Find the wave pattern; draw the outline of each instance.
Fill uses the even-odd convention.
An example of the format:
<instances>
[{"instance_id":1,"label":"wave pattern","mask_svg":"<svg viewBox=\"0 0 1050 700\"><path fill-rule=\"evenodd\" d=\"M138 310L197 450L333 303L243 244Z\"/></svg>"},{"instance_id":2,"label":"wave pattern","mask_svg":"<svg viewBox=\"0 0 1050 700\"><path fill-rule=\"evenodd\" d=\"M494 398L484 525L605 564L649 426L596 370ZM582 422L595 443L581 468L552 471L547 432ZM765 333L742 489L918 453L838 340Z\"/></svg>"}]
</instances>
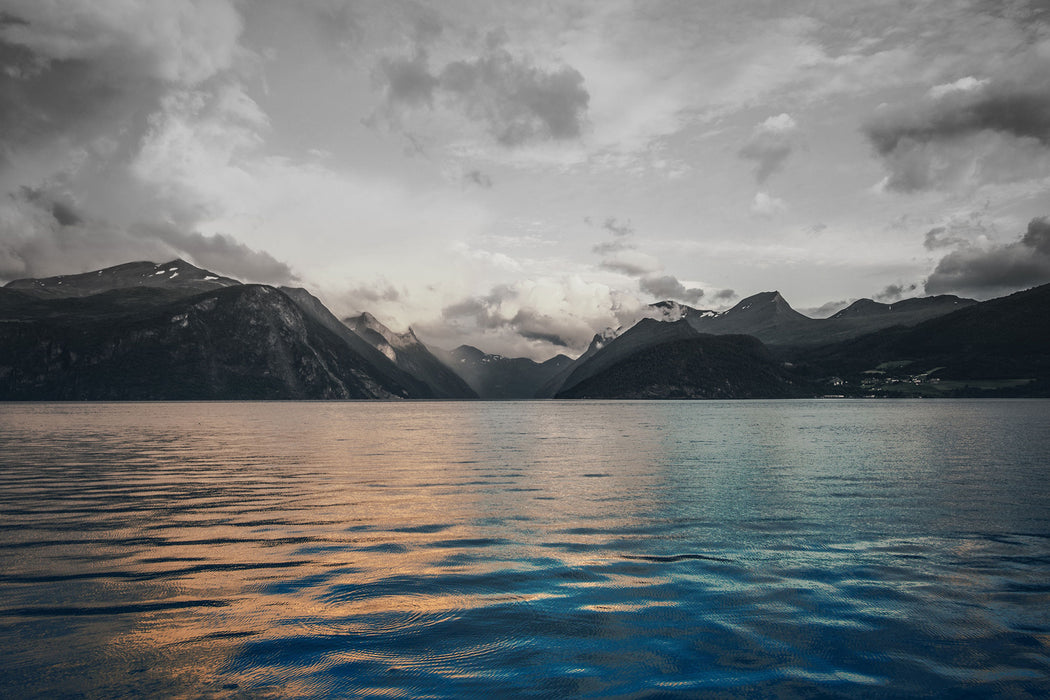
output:
<instances>
[{"instance_id":1,"label":"wave pattern","mask_svg":"<svg viewBox=\"0 0 1050 700\"><path fill-rule=\"evenodd\" d=\"M1050 401L826 402L762 402L33 404L0 406L0 637L5 652L0 697L159 695L189 697L736 697L966 695L1045 696L1050 690L1050 443L1044 424Z\"/></svg>"}]
</instances>

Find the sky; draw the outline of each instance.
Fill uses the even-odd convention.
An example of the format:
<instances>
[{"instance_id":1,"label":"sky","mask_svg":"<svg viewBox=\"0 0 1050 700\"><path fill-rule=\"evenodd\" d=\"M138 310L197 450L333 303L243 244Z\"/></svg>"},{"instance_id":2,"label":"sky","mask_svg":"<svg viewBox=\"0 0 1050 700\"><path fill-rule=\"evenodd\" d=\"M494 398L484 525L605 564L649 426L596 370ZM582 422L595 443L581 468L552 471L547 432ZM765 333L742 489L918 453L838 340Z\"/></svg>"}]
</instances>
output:
<instances>
[{"instance_id":1,"label":"sky","mask_svg":"<svg viewBox=\"0 0 1050 700\"><path fill-rule=\"evenodd\" d=\"M595 331L632 322L653 300L672 299L703 309L723 309L756 292L778 290L797 310L822 317L864 296L882 301L941 293L988 299L1050 280L1050 0L740 0L381 1L349 0L0 0L0 281L81 272L134 260L166 261L178 257L239 280L307 287L340 316L369 311L396 331L411 327L426 343L449 349L464 342L505 355L542 358L582 352Z\"/></svg>"}]
</instances>

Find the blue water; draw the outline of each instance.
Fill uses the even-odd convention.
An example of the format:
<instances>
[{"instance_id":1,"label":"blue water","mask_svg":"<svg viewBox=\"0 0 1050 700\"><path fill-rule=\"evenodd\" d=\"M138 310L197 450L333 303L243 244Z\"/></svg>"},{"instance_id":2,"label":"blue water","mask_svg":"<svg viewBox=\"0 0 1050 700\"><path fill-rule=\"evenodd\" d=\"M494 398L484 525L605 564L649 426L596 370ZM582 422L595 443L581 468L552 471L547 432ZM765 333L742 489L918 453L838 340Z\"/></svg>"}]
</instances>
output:
<instances>
[{"instance_id":1,"label":"blue water","mask_svg":"<svg viewBox=\"0 0 1050 700\"><path fill-rule=\"evenodd\" d=\"M0 415L0 697L465 697L1046 697L1050 690L1050 401L939 401L2 404Z\"/></svg>"}]
</instances>

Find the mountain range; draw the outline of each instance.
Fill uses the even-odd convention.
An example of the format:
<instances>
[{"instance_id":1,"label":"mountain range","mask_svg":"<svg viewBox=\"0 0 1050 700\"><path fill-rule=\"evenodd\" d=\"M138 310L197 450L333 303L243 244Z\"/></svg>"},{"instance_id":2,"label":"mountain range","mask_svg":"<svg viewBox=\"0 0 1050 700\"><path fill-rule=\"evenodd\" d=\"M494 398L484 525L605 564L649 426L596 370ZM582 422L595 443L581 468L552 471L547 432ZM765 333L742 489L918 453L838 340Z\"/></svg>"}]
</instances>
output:
<instances>
[{"instance_id":1,"label":"mountain range","mask_svg":"<svg viewBox=\"0 0 1050 700\"><path fill-rule=\"evenodd\" d=\"M864 298L824 320L797 313L777 291L752 295L725 312L693 308L673 301L657 302L635 323L597 333L586 351L575 359L560 354L544 362L493 355L466 344L449 351L428 347L410 330L397 334L367 313L340 320L306 289L245 284L176 259L167 263L135 262L82 274L13 281L0 289L0 400L360 399L705 398L777 398L821 396L1050 396L1050 284L984 303L948 295L908 299L888 305Z\"/></svg>"}]
</instances>

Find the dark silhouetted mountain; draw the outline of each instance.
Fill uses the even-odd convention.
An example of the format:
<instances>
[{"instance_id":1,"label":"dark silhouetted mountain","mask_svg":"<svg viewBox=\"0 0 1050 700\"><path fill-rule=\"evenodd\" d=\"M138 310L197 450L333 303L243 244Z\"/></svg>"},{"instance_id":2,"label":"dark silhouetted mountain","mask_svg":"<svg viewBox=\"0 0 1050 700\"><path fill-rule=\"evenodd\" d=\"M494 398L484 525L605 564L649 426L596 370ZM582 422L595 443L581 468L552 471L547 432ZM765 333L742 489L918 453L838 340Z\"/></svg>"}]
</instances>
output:
<instances>
[{"instance_id":1,"label":"dark silhouetted mountain","mask_svg":"<svg viewBox=\"0 0 1050 700\"><path fill-rule=\"evenodd\" d=\"M684 335L688 337L638 347L632 352L627 345L616 347L621 341L629 340L629 332L612 342L606 350L617 354L617 362L606 361L578 382L571 378L557 398L623 399L711 399L786 398L812 395L812 389L796 378L753 336L698 334L683 321L664 325L677 328L666 336Z\"/></svg>"},{"instance_id":2,"label":"dark silhouetted mountain","mask_svg":"<svg viewBox=\"0 0 1050 700\"><path fill-rule=\"evenodd\" d=\"M0 398L45 400L194 399L323 399L411 397L410 389L374 375L374 367L332 332L306 314L285 294L269 286L236 285L173 300L160 288L115 289L89 296L36 298L11 289L0 290Z\"/></svg>"},{"instance_id":3,"label":"dark silhouetted mountain","mask_svg":"<svg viewBox=\"0 0 1050 700\"><path fill-rule=\"evenodd\" d=\"M560 395L591 378L620 363L642 350L673 341L694 339L701 334L689 323L688 317L672 322L665 322L646 317L619 336L607 341L601 340L597 335L589 348L590 356L586 353L575 362L564 380L553 394Z\"/></svg>"},{"instance_id":4,"label":"dark silhouetted mountain","mask_svg":"<svg viewBox=\"0 0 1050 700\"><path fill-rule=\"evenodd\" d=\"M744 334L756 337L768 344L793 344L810 337L817 332L822 322L808 317L794 310L778 291L758 293L743 300L727 311L713 315L689 315L687 321L699 332L713 334Z\"/></svg>"},{"instance_id":5,"label":"dark silhouetted mountain","mask_svg":"<svg viewBox=\"0 0 1050 700\"><path fill-rule=\"evenodd\" d=\"M155 264L151 262L133 262L86 273L45 278L13 280L4 287L41 298L84 297L111 290L143 287L160 289L172 296L184 296L240 284L237 280L217 275L179 259L162 264Z\"/></svg>"},{"instance_id":6,"label":"dark silhouetted mountain","mask_svg":"<svg viewBox=\"0 0 1050 700\"><path fill-rule=\"evenodd\" d=\"M572 363L572 359L560 354L541 363L525 358L507 358L499 355L487 354L473 346L463 345L450 352L444 354L443 361L451 368L483 399L530 399L535 397L541 386L560 371Z\"/></svg>"},{"instance_id":7,"label":"dark silhouetted mountain","mask_svg":"<svg viewBox=\"0 0 1050 700\"><path fill-rule=\"evenodd\" d=\"M725 312L702 311L674 302L659 302L650 306L650 315L623 333L609 331L594 338L588 350L571 365L541 388L540 397L568 394L575 387L646 349L675 340L685 340L701 335L748 335L759 339L779 356L790 356L793 350L822 346L863 335L888 327L913 325L946 314L976 303L971 300L950 296L910 299L890 305L867 300L858 301L829 319L812 319L794 310L780 294L774 291L749 296ZM781 395L774 386L769 395ZM651 359L657 355L651 353L644 356Z\"/></svg>"},{"instance_id":8,"label":"dark silhouetted mountain","mask_svg":"<svg viewBox=\"0 0 1050 700\"><path fill-rule=\"evenodd\" d=\"M903 389L928 395L944 395L949 391L965 394L989 392L1005 395L1050 395L1050 290L1050 284L989 301L969 304L958 310L911 326L892 327L845 341L797 352L794 359L813 375L832 376L852 393L901 393Z\"/></svg>"},{"instance_id":9,"label":"dark silhouetted mountain","mask_svg":"<svg viewBox=\"0 0 1050 700\"><path fill-rule=\"evenodd\" d=\"M862 335L897 325L910 326L960 309L977 302L949 295L902 300L893 304L884 304L868 299L860 299L828 319L813 319L794 310L778 291L760 293L746 298L725 312L701 311L675 304L685 311L682 315L698 332L713 334L741 334L752 335L772 347L800 347L821 345ZM661 302L652 307L676 303Z\"/></svg>"},{"instance_id":10,"label":"dark silhouetted mountain","mask_svg":"<svg viewBox=\"0 0 1050 700\"><path fill-rule=\"evenodd\" d=\"M303 288L279 288L296 303L302 311L341 339L356 353L366 360L372 367L371 374L387 383L406 387L413 398L446 398L446 395L414 373L399 366L394 359L378 349L367 339L360 336L342 322L324 306L322 302Z\"/></svg>"},{"instance_id":11,"label":"dark silhouetted mountain","mask_svg":"<svg viewBox=\"0 0 1050 700\"><path fill-rule=\"evenodd\" d=\"M395 333L367 312L356 317L344 319L345 325L373 348L395 363L398 367L429 387L436 398L471 399L479 397L465 380L442 362L418 339L410 328L404 333Z\"/></svg>"}]
</instances>

